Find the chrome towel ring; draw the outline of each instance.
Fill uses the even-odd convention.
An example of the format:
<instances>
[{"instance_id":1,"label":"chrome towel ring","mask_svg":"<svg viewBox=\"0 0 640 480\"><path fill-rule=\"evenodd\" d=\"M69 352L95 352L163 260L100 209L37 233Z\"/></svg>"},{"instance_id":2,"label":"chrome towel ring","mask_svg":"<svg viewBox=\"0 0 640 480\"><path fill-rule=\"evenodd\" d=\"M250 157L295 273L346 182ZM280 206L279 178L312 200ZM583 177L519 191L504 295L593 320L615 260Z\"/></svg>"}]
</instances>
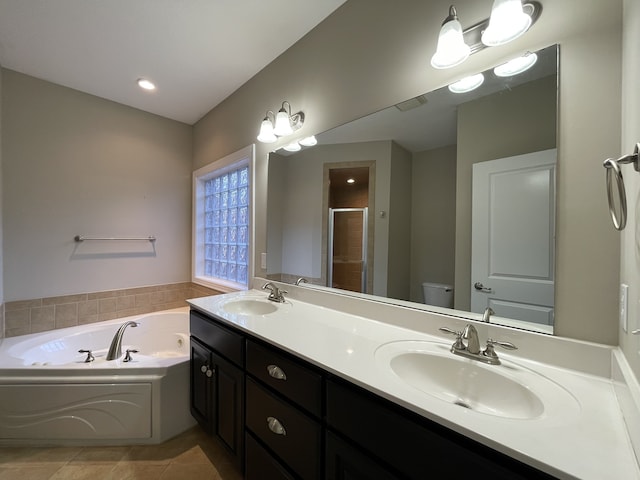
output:
<instances>
[{"instance_id":1,"label":"chrome towel ring","mask_svg":"<svg viewBox=\"0 0 640 480\"><path fill-rule=\"evenodd\" d=\"M640 172L639 158L640 150L640 143L636 143L633 154L624 156L616 160L612 158L607 159L602 163L606 170L606 185L609 210L614 227L619 231L625 229L627 218L627 209L626 192L620 164L625 164L632 163L636 171Z\"/></svg>"}]
</instances>

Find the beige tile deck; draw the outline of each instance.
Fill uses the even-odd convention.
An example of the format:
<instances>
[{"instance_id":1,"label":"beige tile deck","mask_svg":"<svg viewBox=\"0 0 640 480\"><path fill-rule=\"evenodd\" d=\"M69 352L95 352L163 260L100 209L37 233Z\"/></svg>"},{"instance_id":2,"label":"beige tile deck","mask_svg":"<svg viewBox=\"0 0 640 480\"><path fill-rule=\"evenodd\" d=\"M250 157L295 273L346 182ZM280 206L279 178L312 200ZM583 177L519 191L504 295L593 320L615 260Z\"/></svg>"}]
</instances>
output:
<instances>
[{"instance_id":1,"label":"beige tile deck","mask_svg":"<svg viewBox=\"0 0 640 480\"><path fill-rule=\"evenodd\" d=\"M0 447L0 480L170 480L174 479L185 480L189 479L208 480L241 480L241 475L235 470L228 455L217 442L207 435L197 426L186 432L159 445L100 447Z\"/></svg>"}]
</instances>

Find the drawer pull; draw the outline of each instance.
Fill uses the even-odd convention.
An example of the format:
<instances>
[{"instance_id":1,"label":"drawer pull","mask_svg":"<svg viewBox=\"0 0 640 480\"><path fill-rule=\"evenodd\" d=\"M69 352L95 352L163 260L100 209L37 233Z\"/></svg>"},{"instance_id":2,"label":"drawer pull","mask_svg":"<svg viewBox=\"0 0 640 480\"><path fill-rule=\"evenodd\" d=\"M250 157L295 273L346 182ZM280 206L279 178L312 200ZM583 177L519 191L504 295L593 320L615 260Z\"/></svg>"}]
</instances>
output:
<instances>
[{"instance_id":1,"label":"drawer pull","mask_svg":"<svg viewBox=\"0 0 640 480\"><path fill-rule=\"evenodd\" d=\"M286 431L284 427L279 420L273 417L267 417L267 422L269 430L275 434L280 435L286 436Z\"/></svg>"},{"instance_id":2,"label":"drawer pull","mask_svg":"<svg viewBox=\"0 0 640 480\"><path fill-rule=\"evenodd\" d=\"M287 378L285 373L281 368L276 365L272 364L271 364L267 366L267 368L268 374L272 377L279 380L286 380Z\"/></svg>"}]
</instances>

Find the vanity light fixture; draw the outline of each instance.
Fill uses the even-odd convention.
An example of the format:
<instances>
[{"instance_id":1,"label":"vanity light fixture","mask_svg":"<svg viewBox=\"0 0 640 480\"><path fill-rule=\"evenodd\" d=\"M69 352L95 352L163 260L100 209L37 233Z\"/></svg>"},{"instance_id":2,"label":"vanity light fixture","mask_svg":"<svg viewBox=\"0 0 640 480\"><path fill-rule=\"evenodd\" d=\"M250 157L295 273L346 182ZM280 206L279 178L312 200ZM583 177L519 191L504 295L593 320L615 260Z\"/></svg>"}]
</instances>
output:
<instances>
[{"instance_id":1,"label":"vanity light fixture","mask_svg":"<svg viewBox=\"0 0 640 480\"><path fill-rule=\"evenodd\" d=\"M481 72L461 79L449 85L448 88L452 93L464 93L469 92L474 90L483 84L484 80L484 76Z\"/></svg>"},{"instance_id":2,"label":"vanity light fixture","mask_svg":"<svg viewBox=\"0 0 640 480\"><path fill-rule=\"evenodd\" d=\"M152 91L156 89L156 87L154 83L147 79L143 78L139 78L137 81L138 86L143 89L145 90Z\"/></svg>"},{"instance_id":3,"label":"vanity light fixture","mask_svg":"<svg viewBox=\"0 0 640 480\"><path fill-rule=\"evenodd\" d=\"M523 6L521 0L494 0L488 26L481 36L482 43L488 46L497 46L505 44L517 38L526 32L530 27L532 23L532 18L523 11Z\"/></svg>"},{"instance_id":4,"label":"vanity light fixture","mask_svg":"<svg viewBox=\"0 0 640 480\"><path fill-rule=\"evenodd\" d=\"M288 101L284 101L276 116L275 121L274 134L278 136L285 136L290 134L302 127L304 120L304 115L301 111L294 114L291 113L291 106ZM286 104L287 108L284 108Z\"/></svg>"},{"instance_id":5,"label":"vanity light fixture","mask_svg":"<svg viewBox=\"0 0 640 480\"><path fill-rule=\"evenodd\" d=\"M288 101L284 101L278 113L274 115L272 111L268 111L261 124L260 132L257 139L264 143L272 143L276 141L277 137L281 137L289 135L302 127L304 122L304 112L291 113L291 106ZM273 120L269 117L269 113L273 116Z\"/></svg>"},{"instance_id":6,"label":"vanity light fixture","mask_svg":"<svg viewBox=\"0 0 640 480\"><path fill-rule=\"evenodd\" d=\"M523 55L498 66L494 67L494 74L499 77L510 77L522 73L532 67L537 62L537 54L528 52Z\"/></svg>"},{"instance_id":7,"label":"vanity light fixture","mask_svg":"<svg viewBox=\"0 0 640 480\"><path fill-rule=\"evenodd\" d=\"M441 69L453 67L465 61L468 56L491 46L502 45L517 38L526 32L538 19L542 10L542 6L537 0L525 1L524 5L521 0L494 0L490 17L468 28L463 30L457 16L457 12L453 4L449 10L449 14L444 21L439 33L436 51L431 60L431 65L435 68Z\"/></svg>"},{"instance_id":8,"label":"vanity light fixture","mask_svg":"<svg viewBox=\"0 0 640 480\"><path fill-rule=\"evenodd\" d=\"M434 68L441 69L453 67L463 62L469 57L471 50L464 40L462 26L458 19L457 13L455 6L451 5L449 10L449 14L443 22L439 33L436 51L431 59L431 64Z\"/></svg>"},{"instance_id":9,"label":"vanity light fixture","mask_svg":"<svg viewBox=\"0 0 640 480\"><path fill-rule=\"evenodd\" d=\"M266 115L261 124L259 135L257 136L257 140L263 143L273 143L277 141L277 137L274 133L273 123L269 116L271 113L271 117L276 118L273 112L269 110Z\"/></svg>"}]
</instances>

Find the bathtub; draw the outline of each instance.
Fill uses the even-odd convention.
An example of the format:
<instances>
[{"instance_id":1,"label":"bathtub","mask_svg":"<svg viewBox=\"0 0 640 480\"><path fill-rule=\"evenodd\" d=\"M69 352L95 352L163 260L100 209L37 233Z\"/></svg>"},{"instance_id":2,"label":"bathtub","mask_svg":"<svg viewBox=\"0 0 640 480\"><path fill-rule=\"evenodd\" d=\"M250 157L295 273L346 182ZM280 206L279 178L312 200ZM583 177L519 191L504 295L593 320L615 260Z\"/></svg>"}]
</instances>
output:
<instances>
[{"instance_id":1,"label":"bathtub","mask_svg":"<svg viewBox=\"0 0 640 480\"><path fill-rule=\"evenodd\" d=\"M114 445L159 443L180 433L196 424L190 414L189 385L189 308L185 307L87 325L4 339L0 344L0 445ZM106 355L115 332L125 321L135 321L139 326L127 328L123 336L122 355L118 360L106 361ZM135 349L130 362L123 362L126 349ZM95 360L86 363L87 354L77 350L91 350Z\"/></svg>"}]
</instances>

